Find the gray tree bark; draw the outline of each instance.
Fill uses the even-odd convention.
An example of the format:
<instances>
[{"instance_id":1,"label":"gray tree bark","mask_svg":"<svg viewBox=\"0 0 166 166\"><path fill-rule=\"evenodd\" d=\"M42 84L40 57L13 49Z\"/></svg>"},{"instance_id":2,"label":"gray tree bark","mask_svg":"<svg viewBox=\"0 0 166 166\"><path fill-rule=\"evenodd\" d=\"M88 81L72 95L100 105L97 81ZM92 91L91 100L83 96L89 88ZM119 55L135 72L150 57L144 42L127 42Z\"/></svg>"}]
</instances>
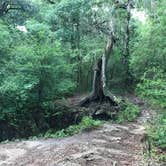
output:
<instances>
[{"instance_id":1,"label":"gray tree bark","mask_svg":"<svg viewBox=\"0 0 166 166\"><path fill-rule=\"evenodd\" d=\"M116 101L116 97L111 94L106 88L106 69L108 61L112 53L114 44L115 43L115 39L113 35L111 35L111 37L108 41L105 49L103 54L97 61L96 66L94 70L94 74L93 85L92 90L93 88L91 95L87 97L80 102L80 106L88 106L89 103L93 102L97 102L101 103L107 101L105 102L109 102L112 106L116 106L118 105Z\"/></svg>"}]
</instances>

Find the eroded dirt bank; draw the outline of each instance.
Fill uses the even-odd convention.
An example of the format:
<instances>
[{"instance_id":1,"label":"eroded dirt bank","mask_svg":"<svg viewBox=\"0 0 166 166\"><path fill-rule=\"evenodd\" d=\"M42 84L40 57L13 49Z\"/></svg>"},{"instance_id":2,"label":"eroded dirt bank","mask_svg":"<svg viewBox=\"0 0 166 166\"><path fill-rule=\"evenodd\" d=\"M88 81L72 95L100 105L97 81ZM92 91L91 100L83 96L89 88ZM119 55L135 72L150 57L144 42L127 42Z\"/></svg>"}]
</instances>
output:
<instances>
[{"instance_id":1,"label":"eroded dirt bank","mask_svg":"<svg viewBox=\"0 0 166 166\"><path fill-rule=\"evenodd\" d=\"M144 144L142 141L144 137L145 133L144 123L152 116L151 114L152 110L139 101L136 97L133 101L141 106L142 112L140 116L136 122L123 124L122 125L116 124L112 124L108 122L104 124L101 128L91 131L85 131L82 133L69 138L40 140L30 141L13 142L5 144L0 144L0 166L153 166L157 165L149 161L144 159L143 154Z\"/></svg>"}]
</instances>

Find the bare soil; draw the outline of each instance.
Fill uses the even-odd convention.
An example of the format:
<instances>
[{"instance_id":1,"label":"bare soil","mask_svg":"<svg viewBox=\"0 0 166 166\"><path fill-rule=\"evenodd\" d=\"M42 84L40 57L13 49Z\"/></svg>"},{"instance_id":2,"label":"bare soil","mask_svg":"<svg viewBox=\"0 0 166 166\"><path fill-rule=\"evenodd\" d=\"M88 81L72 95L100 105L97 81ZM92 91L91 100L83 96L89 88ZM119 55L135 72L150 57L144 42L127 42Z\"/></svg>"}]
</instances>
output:
<instances>
[{"instance_id":1,"label":"bare soil","mask_svg":"<svg viewBox=\"0 0 166 166\"><path fill-rule=\"evenodd\" d=\"M18 141L8 143L4 143L0 144L0 166L158 166L150 161L145 159L143 152L146 147L144 141L142 141L146 134L144 125L148 119L154 116L153 111L141 101L138 98L129 96L130 100L136 104L139 105L142 111L140 116L135 122L122 124L114 124L107 122L101 127L98 129L90 131L85 131L77 135L71 137L60 139L43 139L22 141ZM74 98L71 100L75 100Z\"/></svg>"}]
</instances>

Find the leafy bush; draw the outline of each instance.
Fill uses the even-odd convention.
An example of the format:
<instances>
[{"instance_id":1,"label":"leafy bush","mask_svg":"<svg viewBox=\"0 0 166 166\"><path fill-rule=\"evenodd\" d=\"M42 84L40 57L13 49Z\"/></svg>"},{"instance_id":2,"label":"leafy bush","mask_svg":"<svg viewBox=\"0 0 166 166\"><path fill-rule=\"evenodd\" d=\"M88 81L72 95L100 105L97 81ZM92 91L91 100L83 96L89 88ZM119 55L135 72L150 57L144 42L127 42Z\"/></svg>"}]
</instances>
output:
<instances>
[{"instance_id":1,"label":"leafy bush","mask_svg":"<svg viewBox=\"0 0 166 166\"><path fill-rule=\"evenodd\" d=\"M42 107L39 111L39 109L29 110L27 109L15 110L14 107L10 109L9 108L5 109L0 106L0 124L1 128L0 133L0 141L3 141L7 139L10 140L20 138L28 138L29 136L33 136L38 135L45 132L50 129L54 130L58 130L64 128L65 128L75 123L75 117L72 112L71 108L67 106L63 103L64 104L61 104L57 102L46 102Z\"/></svg>"},{"instance_id":2,"label":"leafy bush","mask_svg":"<svg viewBox=\"0 0 166 166\"><path fill-rule=\"evenodd\" d=\"M48 130L49 126L57 128L67 127L62 124L64 121L57 123L58 124L52 123L54 119L55 123L57 118L63 119L65 114L68 117L66 112L67 108L62 109L55 105L54 102L55 98L62 98L72 93L75 88L75 83L71 77L72 75L73 65L67 63L66 54L59 41L53 39L51 32L43 25L38 25L39 23L34 22L32 27L28 25L28 35L24 33L19 34L19 32L7 26L4 22L0 20L0 81L0 124L1 128L0 133L0 141L8 139L23 137L28 137L31 135L39 134L41 132ZM52 107L53 104L55 109L46 109ZM68 120L65 125L69 125ZM51 112L54 115L51 117Z\"/></svg>"},{"instance_id":3,"label":"leafy bush","mask_svg":"<svg viewBox=\"0 0 166 166\"><path fill-rule=\"evenodd\" d=\"M163 71L155 68L151 69L153 70L150 70L144 74L144 76L142 79L142 83L138 84L137 89L137 93L143 98L149 101L152 105L157 107L159 111L157 117L149 124L149 128L148 129L149 135L152 140L152 143L156 146L164 150L166 150L166 101L165 103L166 95L166 80L165 75Z\"/></svg>"},{"instance_id":4,"label":"leafy bush","mask_svg":"<svg viewBox=\"0 0 166 166\"><path fill-rule=\"evenodd\" d=\"M147 71L142 78L142 83L138 84L137 87L136 91L138 94L140 96L145 99L148 99L151 103L159 106L164 109L165 107L166 109L166 101L165 103L166 95L166 80L165 75L163 71L157 68L153 68L153 69Z\"/></svg>"},{"instance_id":5,"label":"leafy bush","mask_svg":"<svg viewBox=\"0 0 166 166\"><path fill-rule=\"evenodd\" d=\"M160 115L157 119L153 125L150 125L150 129L148 130L150 130L149 135L152 137L154 144L164 150L166 150L166 112L165 112L161 114Z\"/></svg>"},{"instance_id":6,"label":"leafy bush","mask_svg":"<svg viewBox=\"0 0 166 166\"><path fill-rule=\"evenodd\" d=\"M118 123L122 123L127 121L131 122L135 120L138 116L140 113L140 109L138 108L139 107L133 104L128 101L126 102L126 106L125 110L123 110L119 111L117 115L116 116L116 120Z\"/></svg>"},{"instance_id":7,"label":"leafy bush","mask_svg":"<svg viewBox=\"0 0 166 166\"><path fill-rule=\"evenodd\" d=\"M85 116L82 120L80 124L80 128L82 129L89 128L94 128L101 125L101 121L99 120L94 120L90 117Z\"/></svg>"},{"instance_id":8,"label":"leafy bush","mask_svg":"<svg viewBox=\"0 0 166 166\"><path fill-rule=\"evenodd\" d=\"M77 125L72 125L65 129L60 130L55 132L50 130L43 135L46 138L59 138L64 137L71 136L75 134L77 134L81 131L87 129L98 127L103 124L102 123L102 122L98 120L94 120L90 117L84 116L86 117L83 117L82 121Z\"/></svg>"},{"instance_id":9,"label":"leafy bush","mask_svg":"<svg viewBox=\"0 0 166 166\"><path fill-rule=\"evenodd\" d=\"M145 24L139 24L141 23L134 25L138 28L135 29L135 34L136 36L133 41L130 42L132 43L131 52L132 56L130 58L130 68L132 71L132 75L136 77L134 78L139 81L146 71L153 68L154 67L161 67L159 68L166 71L166 67L165 63L166 59L165 60L166 50L166 46L165 48L166 43L165 36L166 26L166 21L165 16L161 13L164 13L165 9L166 1L164 0L159 0L161 1L156 1L156 4L154 9L155 13L155 15L157 15L160 17L151 17L147 18L147 20ZM152 11L150 11L152 15L154 14ZM158 22L158 19L160 19L160 22Z\"/></svg>"}]
</instances>

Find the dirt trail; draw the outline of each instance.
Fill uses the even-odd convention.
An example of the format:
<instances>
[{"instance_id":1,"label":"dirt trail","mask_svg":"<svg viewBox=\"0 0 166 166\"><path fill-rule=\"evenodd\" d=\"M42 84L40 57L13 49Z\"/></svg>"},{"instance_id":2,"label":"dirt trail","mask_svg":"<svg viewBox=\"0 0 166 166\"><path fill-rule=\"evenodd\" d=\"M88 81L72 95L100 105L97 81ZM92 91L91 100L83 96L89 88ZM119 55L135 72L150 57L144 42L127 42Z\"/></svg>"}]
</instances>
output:
<instances>
[{"instance_id":1,"label":"dirt trail","mask_svg":"<svg viewBox=\"0 0 166 166\"><path fill-rule=\"evenodd\" d=\"M141 116L133 123L127 123L122 125L116 124L106 123L100 128L96 130L84 132L75 136L61 139L34 140L30 141L13 142L5 144L0 144L0 166L157 166L154 164L144 160L143 154L144 144L141 140L144 138L145 133L145 129L143 125L152 115L151 114L152 110L149 108L137 98L131 97L131 100L135 103L139 105L142 110Z\"/></svg>"}]
</instances>

